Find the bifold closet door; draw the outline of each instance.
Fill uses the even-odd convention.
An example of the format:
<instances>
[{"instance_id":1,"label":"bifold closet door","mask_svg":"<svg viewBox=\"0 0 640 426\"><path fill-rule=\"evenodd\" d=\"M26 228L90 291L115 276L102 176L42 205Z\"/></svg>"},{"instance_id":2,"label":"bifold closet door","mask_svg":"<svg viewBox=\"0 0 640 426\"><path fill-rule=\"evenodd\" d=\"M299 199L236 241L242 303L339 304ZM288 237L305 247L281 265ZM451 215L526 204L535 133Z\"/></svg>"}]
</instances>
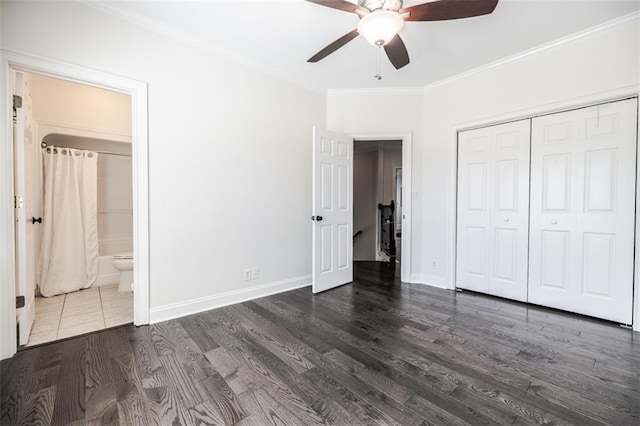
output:
<instances>
[{"instance_id":1,"label":"bifold closet door","mask_svg":"<svg viewBox=\"0 0 640 426\"><path fill-rule=\"evenodd\" d=\"M526 302L527 294L529 180L530 119L462 132L458 139L458 191L456 287L490 294Z\"/></svg>"},{"instance_id":2,"label":"bifold closet door","mask_svg":"<svg viewBox=\"0 0 640 426\"><path fill-rule=\"evenodd\" d=\"M632 299L633 291L637 113L637 101L633 99L534 118L532 123L531 195L530 263L529 268L529 302L628 324L632 322Z\"/></svg>"}]
</instances>

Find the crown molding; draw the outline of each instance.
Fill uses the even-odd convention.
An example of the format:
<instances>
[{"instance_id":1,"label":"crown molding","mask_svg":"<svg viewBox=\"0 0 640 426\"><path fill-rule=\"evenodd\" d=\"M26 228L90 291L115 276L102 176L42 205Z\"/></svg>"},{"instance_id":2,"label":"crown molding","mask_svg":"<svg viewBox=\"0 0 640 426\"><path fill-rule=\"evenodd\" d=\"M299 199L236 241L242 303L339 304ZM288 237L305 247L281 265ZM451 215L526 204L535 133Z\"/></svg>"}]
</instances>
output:
<instances>
[{"instance_id":1,"label":"crown molding","mask_svg":"<svg viewBox=\"0 0 640 426\"><path fill-rule=\"evenodd\" d=\"M424 86L422 91L426 91L475 74L506 65L513 62L532 56L566 45L583 40L594 35L608 31L632 21L640 19L640 11L636 11L631 13L572 34L518 53L449 77Z\"/></svg>"},{"instance_id":2,"label":"crown molding","mask_svg":"<svg viewBox=\"0 0 640 426\"><path fill-rule=\"evenodd\" d=\"M244 56L233 53L227 50L214 45L199 37L194 36L153 19L148 18L138 13L129 10L125 10L110 2L103 1L77 0L81 3L98 11L117 17L137 26L199 49L228 60L240 65L254 69L283 82L320 94L326 94L325 90L309 84L302 80L296 78L290 74L281 72L252 60Z\"/></svg>"},{"instance_id":3,"label":"crown molding","mask_svg":"<svg viewBox=\"0 0 640 426\"><path fill-rule=\"evenodd\" d=\"M425 88L421 86L419 87L397 87L375 88L363 88L341 89L328 89L326 92L327 96L361 95L422 95Z\"/></svg>"}]
</instances>

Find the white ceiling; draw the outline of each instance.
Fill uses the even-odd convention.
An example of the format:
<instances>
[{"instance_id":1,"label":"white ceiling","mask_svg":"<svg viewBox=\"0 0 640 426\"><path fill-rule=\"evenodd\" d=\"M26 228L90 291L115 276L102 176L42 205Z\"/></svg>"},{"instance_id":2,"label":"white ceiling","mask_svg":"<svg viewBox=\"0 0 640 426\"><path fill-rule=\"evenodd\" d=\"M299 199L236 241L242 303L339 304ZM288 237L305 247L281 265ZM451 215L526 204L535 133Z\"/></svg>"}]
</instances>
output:
<instances>
[{"instance_id":1,"label":"white ceiling","mask_svg":"<svg viewBox=\"0 0 640 426\"><path fill-rule=\"evenodd\" d=\"M102 6L139 22L144 22L205 45L209 48L252 64L282 77L320 90L395 87L420 87L544 44L639 10L640 0L501 0L491 15L452 21L428 22L406 22L401 34L409 52L411 63L400 70L395 70L384 55L381 59L382 81L374 80L376 49L360 36L317 64L306 63L307 59L331 42L355 28L359 19L357 15L324 7L302 0L209 0L205 1L142 1L110 2ZM407 0L404 6L427 2L423 0Z\"/></svg>"}]
</instances>

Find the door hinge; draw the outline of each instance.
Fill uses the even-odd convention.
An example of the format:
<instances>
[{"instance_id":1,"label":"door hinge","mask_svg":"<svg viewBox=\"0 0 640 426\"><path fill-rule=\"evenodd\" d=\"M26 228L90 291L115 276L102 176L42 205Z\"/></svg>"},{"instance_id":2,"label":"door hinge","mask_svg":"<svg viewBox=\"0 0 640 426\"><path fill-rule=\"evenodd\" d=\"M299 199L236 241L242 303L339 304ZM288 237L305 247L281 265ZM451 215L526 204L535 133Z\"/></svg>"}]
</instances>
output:
<instances>
[{"instance_id":1,"label":"door hinge","mask_svg":"<svg viewBox=\"0 0 640 426\"><path fill-rule=\"evenodd\" d=\"M16 308L21 308L25 307L25 296L17 296L16 299Z\"/></svg>"},{"instance_id":2,"label":"door hinge","mask_svg":"<svg viewBox=\"0 0 640 426\"><path fill-rule=\"evenodd\" d=\"M15 196L14 201L14 208L23 208L24 206L24 198L21 196Z\"/></svg>"}]
</instances>

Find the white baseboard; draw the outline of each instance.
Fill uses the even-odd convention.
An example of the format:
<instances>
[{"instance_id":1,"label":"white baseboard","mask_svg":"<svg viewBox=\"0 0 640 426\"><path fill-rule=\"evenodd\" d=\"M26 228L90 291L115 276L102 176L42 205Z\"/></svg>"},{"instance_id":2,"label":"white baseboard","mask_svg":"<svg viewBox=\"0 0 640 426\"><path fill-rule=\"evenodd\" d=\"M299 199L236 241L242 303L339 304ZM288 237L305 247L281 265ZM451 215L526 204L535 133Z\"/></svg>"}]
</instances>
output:
<instances>
[{"instance_id":1,"label":"white baseboard","mask_svg":"<svg viewBox=\"0 0 640 426\"><path fill-rule=\"evenodd\" d=\"M450 286L446 278L440 277L424 274L412 274L411 279L411 283L426 285L438 288L454 290L454 287Z\"/></svg>"},{"instance_id":2,"label":"white baseboard","mask_svg":"<svg viewBox=\"0 0 640 426\"><path fill-rule=\"evenodd\" d=\"M150 309L150 323L155 323L185 316L225 306L275 294L304 287L311 285L311 275L308 275L285 280L253 286L239 290L208 296L153 308Z\"/></svg>"}]
</instances>

